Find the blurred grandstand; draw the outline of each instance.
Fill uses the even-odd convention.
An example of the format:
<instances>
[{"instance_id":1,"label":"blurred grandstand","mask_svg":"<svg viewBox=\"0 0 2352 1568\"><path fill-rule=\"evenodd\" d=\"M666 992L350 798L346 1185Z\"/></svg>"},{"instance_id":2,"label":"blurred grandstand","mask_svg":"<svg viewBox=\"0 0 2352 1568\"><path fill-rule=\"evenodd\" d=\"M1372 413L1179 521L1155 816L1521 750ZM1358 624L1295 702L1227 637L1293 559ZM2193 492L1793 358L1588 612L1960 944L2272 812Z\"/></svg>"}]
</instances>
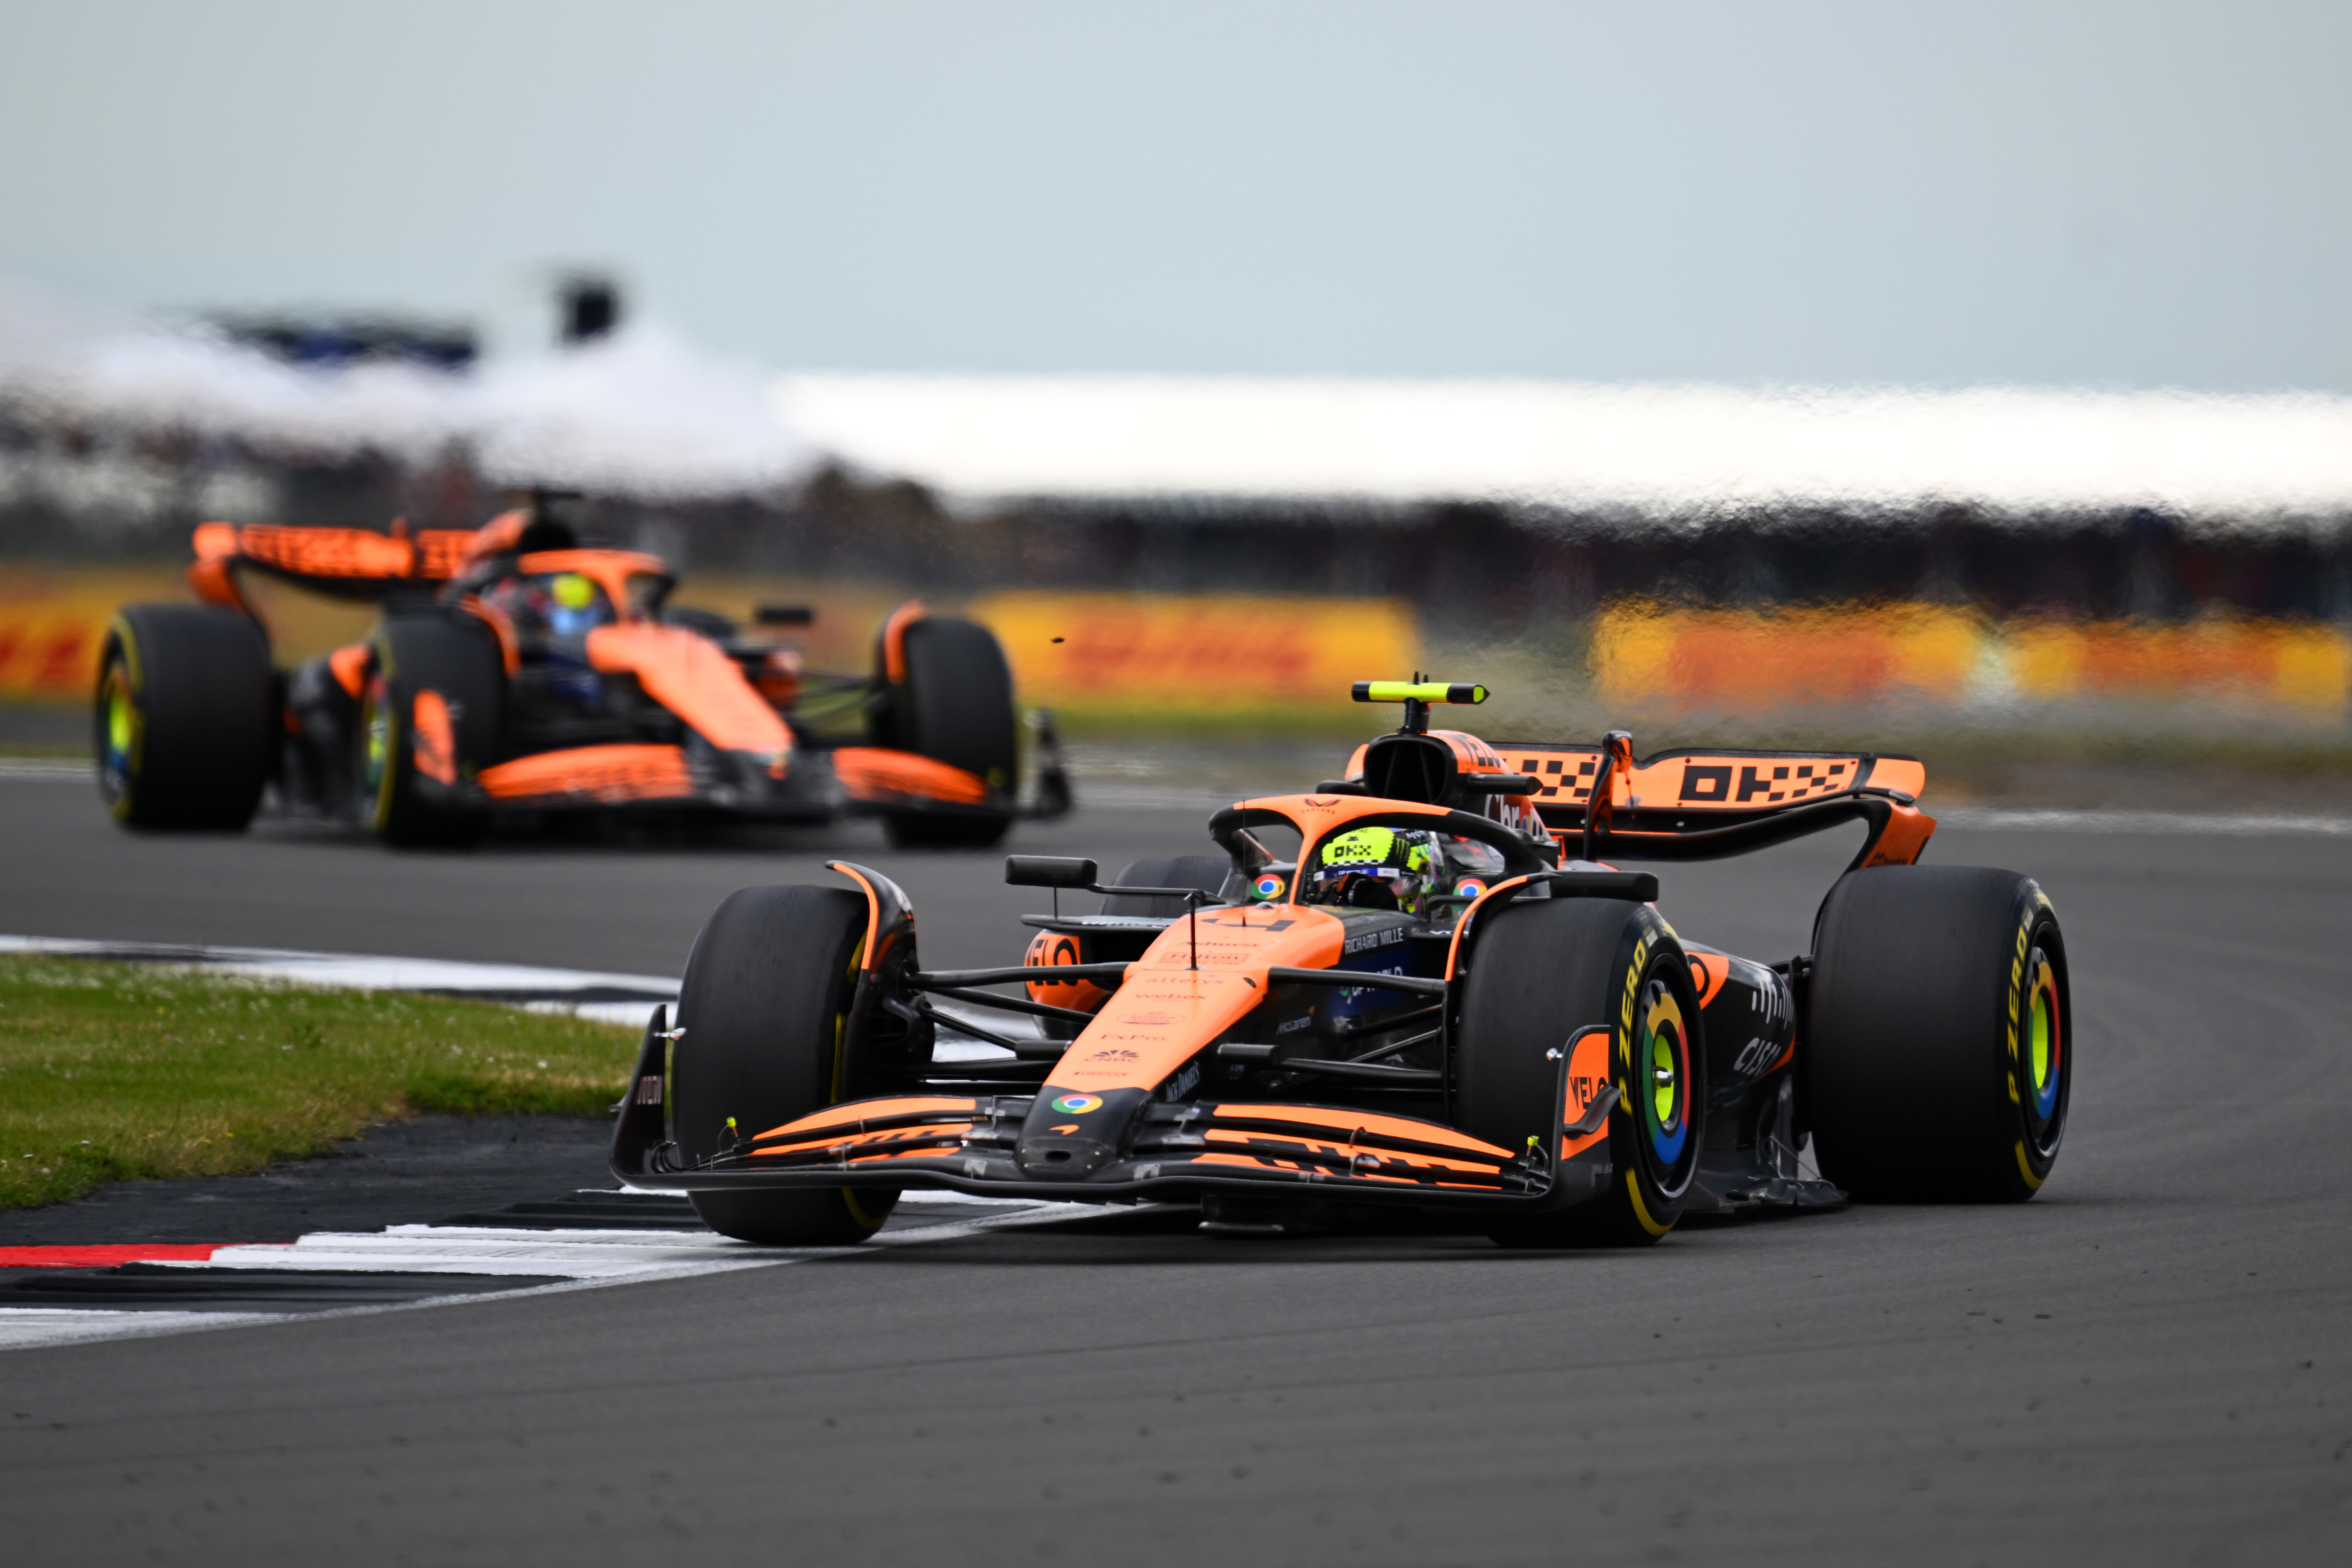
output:
<instances>
[{"instance_id":1,"label":"blurred grandstand","mask_svg":"<svg viewBox=\"0 0 2352 1568\"><path fill-rule=\"evenodd\" d=\"M171 330L0 290L0 556L50 564L177 561L193 523L209 518L382 526L395 514L429 527L478 522L508 486L553 484L588 491L587 531L660 552L695 574L1011 601L1039 628L1057 614L1037 593L1100 595L1158 595L1243 631L1297 620L1307 601L1350 601L1407 616L1405 642L1513 673L1547 706L1639 708L1694 721L1771 708L1914 699L1964 710L2210 698L2221 711L2340 726L2352 680L2352 397L1993 390L1837 392L1556 384L1067 376L792 375L775 379L708 358L651 327L621 325L610 289L571 281L562 350L509 363L374 349L319 357L258 328ZM1108 668L1063 641L1036 671Z\"/></svg>"}]
</instances>

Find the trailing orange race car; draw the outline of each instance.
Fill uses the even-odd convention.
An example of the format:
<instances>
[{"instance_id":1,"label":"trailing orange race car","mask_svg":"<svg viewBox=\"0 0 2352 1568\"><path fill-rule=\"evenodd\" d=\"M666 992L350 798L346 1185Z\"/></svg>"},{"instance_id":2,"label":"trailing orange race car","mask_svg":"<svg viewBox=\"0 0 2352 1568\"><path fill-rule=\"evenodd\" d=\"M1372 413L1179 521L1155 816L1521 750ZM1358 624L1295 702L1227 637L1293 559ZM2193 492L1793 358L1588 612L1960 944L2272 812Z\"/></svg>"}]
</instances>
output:
<instances>
[{"instance_id":1,"label":"trailing orange race car","mask_svg":"<svg viewBox=\"0 0 2352 1568\"><path fill-rule=\"evenodd\" d=\"M465 841L501 811L687 808L779 821L824 821L845 810L881 815L897 843L987 846L1020 814L1018 721L1008 665L992 633L975 624L902 605L879 628L871 678L809 673L792 649L746 638L722 616L666 605L674 577L653 555L581 546L542 498L474 531L297 528L207 523L196 530L191 579L205 604L130 605L111 625L99 668L95 720L101 793L117 819L138 828L243 828L271 785L291 810L356 814L384 839L402 844ZM273 668L267 628L238 589L245 571L266 573L335 596L382 601L383 615L371 637L284 672ZM1035 816L1059 815L1071 801L1048 716L1040 715ZM863 708L865 744L826 744L805 721L813 709ZM806 609L761 609L762 622L805 623Z\"/></svg>"},{"instance_id":2,"label":"trailing orange race car","mask_svg":"<svg viewBox=\"0 0 2352 1568\"><path fill-rule=\"evenodd\" d=\"M1910 758L1859 752L1675 752L1638 761L1622 731L1591 743L1496 744L1426 725L1431 703L1482 701L1483 688L1416 683L1360 685L1359 699L1404 702L1405 726L1360 749L1348 775L1301 794L1237 802L1209 819L1217 856L1139 861L1106 888L1092 861L1013 856L1008 882L1106 893L1102 913L1037 916L1025 963L991 970L925 971L908 895L876 871L835 861L854 888L751 888L722 902L697 939L672 1030L656 1011L616 1122L611 1167L634 1185L684 1193L719 1231L769 1244L849 1243L871 1233L907 1187L1096 1202L1197 1201L1216 1226L1318 1226L1388 1205L1453 1217L1507 1245L1645 1244L1691 1212L1831 1205L1852 1196L2024 1200L2053 1169L2066 1116L2074 1046L2065 946L2053 906L2032 880L2008 870L1916 866L1935 824L1916 806L1925 770ZM1657 910L1658 877L1608 863L1727 856L1856 821L1867 838L1819 910L1812 952L1768 965L1687 940ZM1038 1036L974 1022L975 1007L1038 1020ZM943 1031L992 1043L992 1060L938 1047Z\"/></svg>"}]
</instances>

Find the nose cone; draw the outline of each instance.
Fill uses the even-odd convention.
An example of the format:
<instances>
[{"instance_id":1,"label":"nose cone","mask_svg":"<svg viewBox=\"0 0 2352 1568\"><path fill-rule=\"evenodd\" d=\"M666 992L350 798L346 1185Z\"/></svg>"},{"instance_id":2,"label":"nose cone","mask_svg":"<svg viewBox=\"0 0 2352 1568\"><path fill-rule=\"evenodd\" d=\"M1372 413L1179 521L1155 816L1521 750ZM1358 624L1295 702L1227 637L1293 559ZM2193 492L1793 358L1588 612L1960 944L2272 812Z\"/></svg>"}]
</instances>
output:
<instances>
[{"instance_id":1,"label":"nose cone","mask_svg":"<svg viewBox=\"0 0 2352 1568\"><path fill-rule=\"evenodd\" d=\"M1128 1089L1097 1093L1047 1086L1035 1098L1013 1154L1024 1173L1035 1180L1080 1180L1097 1173L1117 1157L1134 1114L1149 1098L1149 1090Z\"/></svg>"}]
</instances>

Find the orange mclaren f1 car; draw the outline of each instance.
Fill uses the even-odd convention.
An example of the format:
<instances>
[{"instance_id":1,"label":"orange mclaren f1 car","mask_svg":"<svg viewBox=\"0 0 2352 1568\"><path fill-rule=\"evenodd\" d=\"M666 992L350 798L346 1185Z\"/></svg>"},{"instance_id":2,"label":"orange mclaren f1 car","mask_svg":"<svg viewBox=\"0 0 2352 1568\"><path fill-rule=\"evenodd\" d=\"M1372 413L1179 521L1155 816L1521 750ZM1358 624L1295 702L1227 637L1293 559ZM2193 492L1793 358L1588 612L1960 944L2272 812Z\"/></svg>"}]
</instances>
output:
<instances>
[{"instance_id":1,"label":"orange mclaren f1 car","mask_svg":"<svg viewBox=\"0 0 2352 1568\"><path fill-rule=\"evenodd\" d=\"M736 892L714 912L694 946L673 1030L656 1012L615 1125L612 1169L634 1185L686 1193L717 1230L756 1242L813 1244L862 1239L908 1187L1093 1202L1196 1201L1213 1226L1348 1224L1383 1205L1484 1231L1504 1245L1638 1245L1660 1238L1686 1213L1829 1205L1854 1198L2026 1199L2051 1172L2066 1117L2074 1046L2065 946L2049 899L2015 872L1916 865L1935 824L1916 806L1925 770L1910 758L1851 752L1675 752L1637 761L1622 731L1592 743L1496 744L1426 726L1429 704L1481 700L1483 688L1413 683L1359 686L1360 699L1404 702L1406 724L1358 751L1348 776L1301 794L1241 801L1209 819L1216 856L1139 862L1105 888L1092 861L1012 857L1009 882L1107 894L1100 914L1039 913L1024 964L960 972L922 967L908 897L877 872L834 862L854 888L771 887ZM1819 910L1811 953L1765 964L1687 940L1658 911L1658 878L1610 863L1726 857L1852 822L1867 837ZM972 1021L985 1008L1038 1021L1034 1033ZM938 1040L949 1031L996 1046L987 1060Z\"/></svg>"},{"instance_id":2,"label":"orange mclaren f1 car","mask_svg":"<svg viewBox=\"0 0 2352 1568\"><path fill-rule=\"evenodd\" d=\"M992 845L1018 815L1020 756L1013 686L1003 652L985 627L903 605L880 627L871 678L809 673L793 650L744 636L720 616L667 606L673 574L653 555L583 547L541 500L472 531L296 528L208 523L196 530L191 579L205 604L131 605L113 621L98 673L95 721L101 792L116 818L132 827L239 829L249 823L269 785L290 811L356 815L386 840L404 844L464 841L500 812L681 807L777 821L824 821L845 810L880 815L898 844ZM372 637L284 672L273 668L267 628L238 587L246 571L265 573L329 595L383 603ZM1041 717L1034 815L1056 815L1070 804L1048 718ZM827 744L807 721L813 710L863 708L864 744ZM762 620L805 622L807 610L761 611Z\"/></svg>"}]
</instances>

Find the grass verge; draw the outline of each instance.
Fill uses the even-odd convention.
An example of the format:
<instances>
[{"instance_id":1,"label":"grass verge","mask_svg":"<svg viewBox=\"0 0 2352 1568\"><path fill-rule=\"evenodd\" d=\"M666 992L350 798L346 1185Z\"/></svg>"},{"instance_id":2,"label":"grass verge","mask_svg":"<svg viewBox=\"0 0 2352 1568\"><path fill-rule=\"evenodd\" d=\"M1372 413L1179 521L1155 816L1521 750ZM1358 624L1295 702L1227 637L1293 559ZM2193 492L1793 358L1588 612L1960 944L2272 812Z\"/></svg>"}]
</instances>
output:
<instances>
[{"instance_id":1,"label":"grass verge","mask_svg":"<svg viewBox=\"0 0 2352 1568\"><path fill-rule=\"evenodd\" d=\"M315 1153L370 1125L423 1112L602 1114L621 1093L637 1037L629 1028L488 1004L392 994L316 989L152 965L12 955L0 958L0 1210L64 1201L112 1180L246 1173L277 1159Z\"/></svg>"}]
</instances>

